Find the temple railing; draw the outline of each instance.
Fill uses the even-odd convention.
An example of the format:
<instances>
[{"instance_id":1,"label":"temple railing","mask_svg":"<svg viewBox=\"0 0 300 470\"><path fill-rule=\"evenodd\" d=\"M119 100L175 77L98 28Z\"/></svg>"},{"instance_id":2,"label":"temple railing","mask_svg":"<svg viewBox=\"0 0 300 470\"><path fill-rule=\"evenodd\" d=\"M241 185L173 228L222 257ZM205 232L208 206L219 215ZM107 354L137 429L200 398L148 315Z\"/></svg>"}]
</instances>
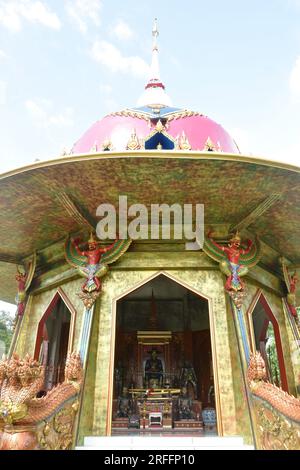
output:
<instances>
[{"instance_id":1,"label":"temple railing","mask_svg":"<svg viewBox=\"0 0 300 470\"><path fill-rule=\"evenodd\" d=\"M300 400L282 390L278 387L266 381L266 372L264 360L259 352L251 355L248 371L248 385L250 390L255 427L256 447L262 450L300 450Z\"/></svg>"},{"instance_id":2,"label":"temple railing","mask_svg":"<svg viewBox=\"0 0 300 470\"><path fill-rule=\"evenodd\" d=\"M68 357L64 372L64 381L47 392L44 390L45 376L45 368L28 356L21 360L16 354L9 359L0 362L0 450L62 450L71 449L73 446L76 415L79 408L79 397L82 381L82 368L79 356L73 353Z\"/></svg>"}]
</instances>

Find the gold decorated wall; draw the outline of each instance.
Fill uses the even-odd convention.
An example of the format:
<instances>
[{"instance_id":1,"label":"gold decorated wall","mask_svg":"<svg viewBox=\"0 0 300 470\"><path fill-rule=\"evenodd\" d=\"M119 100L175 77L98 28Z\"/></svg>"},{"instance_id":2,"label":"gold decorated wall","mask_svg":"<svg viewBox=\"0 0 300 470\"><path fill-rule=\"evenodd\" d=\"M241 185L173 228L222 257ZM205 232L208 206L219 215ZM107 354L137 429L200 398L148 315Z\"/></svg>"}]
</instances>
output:
<instances>
[{"instance_id":1,"label":"gold decorated wall","mask_svg":"<svg viewBox=\"0 0 300 470\"><path fill-rule=\"evenodd\" d=\"M233 435L237 434L236 408L233 371L238 363L238 355L237 350L232 353L230 344L235 343L234 336L235 332L232 326L231 312L227 312L223 278L219 270L194 270L194 264L198 257L198 263L203 255L194 253L192 267L188 269L180 266L181 260L173 253L156 253L154 259L155 269L149 267L149 257L139 253L140 257L139 267L135 269L128 269L130 262L121 262L119 268L126 266L126 273L121 269L114 269L106 278L103 284L103 292L95 310L94 322L99 316L99 323L97 343L97 353L95 369L95 379L90 377L90 381L95 381L94 396L94 416L92 429L81 429L80 434L83 436L89 434L104 435L110 432L111 401L113 365L115 317L115 306L117 300L158 274L162 273L208 299L209 305L216 390L218 388L219 434L224 435ZM95 335L96 328L94 326L89 363L94 361L95 344L96 340ZM90 400L86 398L83 405L83 410L90 414ZM239 378L235 381L239 382L238 388L242 386L242 379L238 373ZM247 411L245 421L247 423ZM84 417L82 423L86 421ZM160 263L161 269L158 269Z\"/></svg>"},{"instance_id":2,"label":"gold decorated wall","mask_svg":"<svg viewBox=\"0 0 300 470\"><path fill-rule=\"evenodd\" d=\"M278 280L272 276L264 272L263 280L265 281L265 287L262 283L258 283L251 278L247 280L247 294L244 306L246 321L248 324L248 334L250 345L251 343L250 333L252 317L252 313L259 295L263 295L267 302L279 326L280 337L283 351L284 363L287 378L289 393L295 395L297 394L296 387L298 381L300 370L298 360L294 361L292 360L293 355L299 357L299 350L289 325L288 320L283 308L281 292L277 288L278 284ZM269 285L273 285L274 289L270 289Z\"/></svg>"},{"instance_id":3,"label":"gold decorated wall","mask_svg":"<svg viewBox=\"0 0 300 470\"><path fill-rule=\"evenodd\" d=\"M207 299L209 303L209 309L217 409L218 415L218 430L220 435L242 435L248 443L252 442L251 422L242 364L238 347L232 309L228 297L224 291L224 277L219 270L217 265L206 257L203 252L178 252L174 249L165 252L156 248L152 251L134 251L126 253L115 265L111 266L110 271L103 281L103 292L95 304L86 367L86 372L79 419L78 438L77 442L81 443L85 435L105 435L110 433L112 397L116 301L159 274L164 274L184 286ZM15 350L22 356L28 353L33 354L39 321L60 287L76 311L72 350L79 350L84 308L77 294L80 290L83 280L64 268L52 276L49 270L38 289L31 293ZM247 278L247 294L244 307L246 325L248 320L247 314L259 289L264 295L278 322L279 326L290 393L295 393L295 383L299 371L291 359L293 352L293 340L283 311L278 279L260 268L255 268ZM249 341L250 333L248 328Z\"/></svg>"},{"instance_id":4,"label":"gold decorated wall","mask_svg":"<svg viewBox=\"0 0 300 470\"><path fill-rule=\"evenodd\" d=\"M264 292L264 295L278 323L280 332L282 348L283 348L284 364L286 372L289 390L289 394L295 395L296 391L295 380L297 380L296 371L297 365L295 361L294 368L291 359L291 348L292 344L290 344L287 330L286 325L286 320L283 309L281 297L271 292Z\"/></svg>"},{"instance_id":5,"label":"gold decorated wall","mask_svg":"<svg viewBox=\"0 0 300 470\"><path fill-rule=\"evenodd\" d=\"M32 293L27 304L26 311L24 316L20 333L16 346L16 352L22 356L28 353L33 355L35 346L39 321L40 321L52 300L58 290L58 286L39 293ZM70 348L75 351L79 349L80 332L81 328L83 309L82 303L76 294L80 289L82 281L79 279L62 284L60 287L73 308L75 312L75 316L73 338L73 343Z\"/></svg>"}]
</instances>

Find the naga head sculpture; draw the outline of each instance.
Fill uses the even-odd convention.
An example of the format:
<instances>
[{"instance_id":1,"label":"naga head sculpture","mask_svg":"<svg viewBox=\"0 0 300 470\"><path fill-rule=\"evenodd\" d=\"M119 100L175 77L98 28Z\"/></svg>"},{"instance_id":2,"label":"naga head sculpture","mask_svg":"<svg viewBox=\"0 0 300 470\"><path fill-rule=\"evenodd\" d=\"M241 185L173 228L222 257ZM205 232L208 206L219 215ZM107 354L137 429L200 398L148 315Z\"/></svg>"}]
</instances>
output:
<instances>
[{"instance_id":1,"label":"naga head sculpture","mask_svg":"<svg viewBox=\"0 0 300 470\"><path fill-rule=\"evenodd\" d=\"M80 356L78 353L72 352L68 357L66 362L65 371L65 380L69 382L74 382L81 383L83 376L82 369L82 365L81 361Z\"/></svg>"},{"instance_id":2,"label":"naga head sculpture","mask_svg":"<svg viewBox=\"0 0 300 470\"><path fill-rule=\"evenodd\" d=\"M261 355L260 352L256 351L256 352L251 354L250 359L248 370L247 374L249 382L253 382L251 381L257 382L266 380L267 377L265 364L264 360Z\"/></svg>"}]
</instances>

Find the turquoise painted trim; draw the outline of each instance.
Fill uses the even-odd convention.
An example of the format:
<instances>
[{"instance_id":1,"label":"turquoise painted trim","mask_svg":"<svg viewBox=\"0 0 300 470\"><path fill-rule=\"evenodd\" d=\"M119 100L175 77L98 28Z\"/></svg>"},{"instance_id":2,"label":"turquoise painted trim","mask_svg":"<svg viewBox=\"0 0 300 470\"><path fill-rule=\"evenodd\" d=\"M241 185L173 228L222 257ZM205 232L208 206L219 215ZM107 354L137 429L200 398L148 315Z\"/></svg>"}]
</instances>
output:
<instances>
[{"instance_id":1,"label":"turquoise painted trim","mask_svg":"<svg viewBox=\"0 0 300 470\"><path fill-rule=\"evenodd\" d=\"M80 347L79 352L82 363L85 364L86 360L87 351L88 347L91 328L92 319L93 315L93 311L94 307L90 308L92 309L85 309L84 314L83 324L80 343Z\"/></svg>"},{"instance_id":2,"label":"turquoise painted trim","mask_svg":"<svg viewBox=\"0 0 300 470\"><path fill-rule=\"evenodd\" d=\"M247 337L246 329L243 312L241 308L237 308L237 316L239 324L240 331L242 339L243 346L247 365L249 365L250 357L250 352L249 343Z\"/></svg>"}]
</instances>

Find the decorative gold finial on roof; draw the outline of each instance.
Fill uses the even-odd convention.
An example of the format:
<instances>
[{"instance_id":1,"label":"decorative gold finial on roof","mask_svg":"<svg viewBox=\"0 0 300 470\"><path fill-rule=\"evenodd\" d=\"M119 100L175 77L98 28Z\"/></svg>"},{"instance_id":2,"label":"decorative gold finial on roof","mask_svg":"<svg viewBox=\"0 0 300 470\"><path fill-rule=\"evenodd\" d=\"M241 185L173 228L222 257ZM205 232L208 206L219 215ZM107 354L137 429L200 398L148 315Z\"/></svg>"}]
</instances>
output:
<instances>
[{"instance_id":1,"label":"decorative gold finial on roof","mask_svg":"<svg viewBox=\"0 0 300 470\"><path fill-rule=\"evenodd\" d=\"M126 149L129 150L137 150L141 148L141 145L139 140L136 134L136 130L134 128L131 135L131 136L127 144Z\"/></svg>"},{"instance_id":2,"label":"decorative gold finial on roof","mask_svg":"<svg viewBox=\"0 0 300 470\"><path fill-rule=\"evenodd\" d=\"M107 139L103 141L102 146L102 150L105 151L111 151L113 148L112 142L108 139Z\"/></svg>"},{"instance_id":3,"label":"decorative gold finial on roof","mask_svg":"<svg viewBox=\"0 0 300 470\"><path fill-rule=\"evenodd\" d=\"M182 131L182 133L180 137L178 143L179 141L179 149L182 150L191 150L191 148L192 148L186 135L184 131Z\"/></svg>"},{"instance_id":4,"label":"decorative gold finial on roof","mask_svg":"<svg viewBox=\"0 0 300 470\"><path fill-rule=\"evenodd\" d=\"M155 128L157 131L158 132L162 132L164 130L164 126L161 121L160 119L159 119L155 127Z\"/></svg>"},{"instance_id":5,"label":"decorative gold finial on roof","mask_svg":"<svg viewBox=\"0 0 300 470\"><path fill-rule=\"evenodd\" d=\"M212 140L208 137L204 147L204 150L209 151L216 151L216 147Z\"/></svg>"}]
</instances>

